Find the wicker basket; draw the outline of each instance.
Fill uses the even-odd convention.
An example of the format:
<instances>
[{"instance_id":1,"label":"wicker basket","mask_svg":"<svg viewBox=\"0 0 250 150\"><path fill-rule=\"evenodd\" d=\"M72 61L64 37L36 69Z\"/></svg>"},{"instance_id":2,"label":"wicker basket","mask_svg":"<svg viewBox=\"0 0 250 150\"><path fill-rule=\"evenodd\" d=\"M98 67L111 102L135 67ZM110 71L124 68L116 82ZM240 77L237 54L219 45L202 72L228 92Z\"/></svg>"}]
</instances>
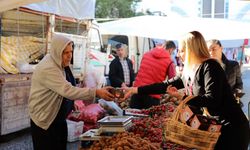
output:
<instances>
[{"instance_id":1,"label":"wicker basket","mask_svg":"<svg viewBox=\"0 0 250 150\"><path fill-rule=\"evenodd\" d=\"M179 121L179 116L186 103L187 102L193 97L191 96L188 97L182 101L176 109L172 117L167 119L164 127L166 140L191 148L193 148L201 150L210 150L214 149L216 143L220 135L220 132L211 132L195 129Z\"/></svg>"}]
</instances>

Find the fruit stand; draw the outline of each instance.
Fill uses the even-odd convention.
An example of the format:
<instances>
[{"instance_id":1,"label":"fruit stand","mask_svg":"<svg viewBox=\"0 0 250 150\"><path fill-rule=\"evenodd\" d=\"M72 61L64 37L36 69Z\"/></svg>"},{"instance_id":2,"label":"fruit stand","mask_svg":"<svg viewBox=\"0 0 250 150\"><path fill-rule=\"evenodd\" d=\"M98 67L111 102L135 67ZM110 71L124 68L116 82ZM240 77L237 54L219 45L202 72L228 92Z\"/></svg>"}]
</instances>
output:
<instances>
[{"instance_id":1,"label":"fruit stand","mask_svg":"<svg viewBox=\"0 0 250 150\"><path fill-rule=\"evenodd\" d=\"M113 134L113 133L102 135L97 129L93 129L86 132L80 136L81 146L80 150L87 150L108 149L112 148L117 149L148 149L157 150L162 149L185 150L189 148L173 143L166 141L164 134L165 119L170 117L177 106L179 102L167 101L158 106L154 106L148 109L144 109L140 110L135 109L123 108L124 112L124 115L133 116L132 122L132 126L128 130L124 132L120 132ZM127 106L125 103L121 105Z\"/></svg>"},{"instance_id":2,"label":"fruit stand","mask_svg":"<svg viewBox=\"0 0 250 150\"><path fill-rule=\"evenodd\" d=\"M183 100L178 100L169 96L167 96L162 98L160 105L154 106L147 109L135 109L127 108L128 104L124 104L121 106L126 106L123 110L123 115L117 116L107 116L97 121L98 125L96 129L91 129L81 135L80 134L81 146L80 150L116 149L121 150L133 149L140 150L157 150L161 149L182 150L196 149L207 150L213 150L220 135L220 131L222 124L215 116L206 115L206 108L200 108L188 105L187 102L193 98L192 96L188 96Z\"/></svg>"}]
</instances>

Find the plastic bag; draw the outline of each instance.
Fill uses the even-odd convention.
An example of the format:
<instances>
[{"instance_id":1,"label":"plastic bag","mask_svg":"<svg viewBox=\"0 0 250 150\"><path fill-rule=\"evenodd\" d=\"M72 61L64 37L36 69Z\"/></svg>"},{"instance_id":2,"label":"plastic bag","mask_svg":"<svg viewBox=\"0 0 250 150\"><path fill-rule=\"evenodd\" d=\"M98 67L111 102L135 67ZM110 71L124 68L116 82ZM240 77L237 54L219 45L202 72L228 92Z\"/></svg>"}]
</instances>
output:
<instances>
[{"instance_id":1,"label":"plastic bag","mask_svg":"<svg viewBox=\"0 0 250 150\"><path fill-rule=\"evenodd\" d=\"M83 101L81 100L77 100L75 101L74 102L74 106L76 111L83 111L86 106L85 105Z\"/></svg>"},{"instance_id":2,"label":"plastic bag","mask_svg":"<svg viewBox=\"0 0 250 150\"><path fill-rule=\"evenodd\" d=\"M37 65L27 64L29 63L23 62L24 63L19 62L18 64L17 62L17 68L18 68L20 73L32 73L35 69Z\"/></svg>"},{"instance_id":3,"label":"plastic bag","mask_svg":"<svg viewBox=\"0 0 250 150\"><path fill-rule=\"evenodd\" d=\"M79 119L83 120L85 122L91 123L95 123L100 119L105 116L105 110L98 104L89 104L91 105L86 106L82 112L81 113L79 117L80 117Z\"/></svg>"},{"instance_id":4,"label":"plastic bag","mask_svg":"<svg viewBox=\"0 0 250 150\"><path fill-rule=\"evenodd\" d=\"M84 82L86 86L86 87L93 88L100 88L105 85L106 85L106 79L103 74L104 73L102 73L95 67L90 64L87 66L86 73L85 77Z\"/></svg>"}]
</instances>

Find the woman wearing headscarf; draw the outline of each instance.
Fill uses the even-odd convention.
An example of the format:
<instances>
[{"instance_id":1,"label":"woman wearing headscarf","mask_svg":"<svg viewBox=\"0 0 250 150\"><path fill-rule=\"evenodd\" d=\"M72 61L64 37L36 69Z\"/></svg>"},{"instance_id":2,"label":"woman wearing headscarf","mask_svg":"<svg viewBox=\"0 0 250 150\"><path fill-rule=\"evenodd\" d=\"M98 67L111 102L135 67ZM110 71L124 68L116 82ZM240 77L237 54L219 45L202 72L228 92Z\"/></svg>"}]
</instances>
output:
<instances>
[{"instance_id":1,"label":"woman wearing headscarf","mask_svg":"<svg viewBox=\"0 0 250 150\"><path fill-rule=\"evenodd\" d=\"M72 58L73 52L73 42L69 39L61 35L54 34L51 44L50 54L47 54L39 63L33 73L31 85L31 89L29 98L28 103L28 107L31 120L31 130L34 150L66 150L67 140L67 127L66 118L69 113L72 109L73 105L73 100L93 100L94 102L96 96L108 100L113 100L114 96L108 92L109 86L101 89L89 88L80 88L75 86L75 79L73 75L69 66Z\"/></svg>"}]
</instances>

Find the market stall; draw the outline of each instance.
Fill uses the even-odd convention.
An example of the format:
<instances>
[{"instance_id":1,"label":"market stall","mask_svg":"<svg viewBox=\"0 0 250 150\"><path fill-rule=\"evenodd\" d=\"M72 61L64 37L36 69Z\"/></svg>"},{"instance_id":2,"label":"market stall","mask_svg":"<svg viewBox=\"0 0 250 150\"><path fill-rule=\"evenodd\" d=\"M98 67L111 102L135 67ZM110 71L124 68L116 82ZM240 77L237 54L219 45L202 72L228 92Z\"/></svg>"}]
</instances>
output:
<instances>
[{"instance_id":1,"label":"market stall","mask_svg":"<svg viewBox=\"0 0 250 150\"><path fill-rule=\"evenodd\" d=\"M110 148L126 147L129 149L137 149L144 144L144 148L159 150L161 146L175 147L181 149L186 149L186 148L177 144L171 143L166 143L163 135L164 119L169 118L178 104L172 101L164 101L161 105L152 107L148 109L141 110L128 108L127 105L128 101L118 104L122 108L123 114L119 116L109 116L108 112L107 116L97 121L98 125L97 128L88 130L83 134L80 137L82 149L101 149L109 147ZM104 110L109 110L112 108L107 108ZM166 145L162 145L163 142Z\"/></svg>"},{"instance_id":2,"label":"market stall","mask_svg":"<svg viewBox=\"0 0 250 150\"><path fill-rule=\"evenodd\" d=\"M35 3L39 0L17 2L13 0L9 1L0 1L0 13L1 11L0 20L0 89L0 136L21 130L30 126L30 121L27 109L32 73L35 68L37 63L50 51L50 41L54 33L63 34L73 40L76 45L74 53L74 63L78 68L79 64L83 67L86 62L87 51L91 45L89 37L89 30L92 25L92 18L94 18L94 7L95 1L85 1L77 6L78 0L69 1L61 1L49 0L39 3ZM34 4L23 6L21 5L32 3L33 1ZM77 9L83 7L87 9Z\"/></svg>"},{"instance_id":3,"label":"market stall","mask_svg":"<svg viewBox=\"0 0 250 150\"><path fill-rule=\"evenodd\" d=\"M18 10L11 10L2 12L1 17L1 33L0 68L0 77L1 82L0 89L1 95L0 99L1 129L0 133L3 135L11 133L29 127L29 121L28 110L27 106L31 82L32 71L33 71L36 65L31 63L39 60L45 53L46 43L45 20L46 20L45 16L41 15L37 15L21 11L22 10L16 9Z\"/></svg>"},{"instance_id":4,"label":"market stall","mask_svg":"<svg viewBox=\"0 0 250 150\"><path fill-rule=\"evenodd\" d=\"M220 134L219 128L212 128L219 130L207 131L207 127L203 128L189 125L186 129L179 127L171 121L171 123L168 122L168 120L173 118L177 111L175 110L182 109L178 112L186 111L188 109L182 106L180 107L181 102L166 95L161 99L161 105L151 107L147 109L143 109L141 110L128 108L127 105L128 101L118 104L123 111L123 115L112 115L113 111L110 113L107 112L112 108L103 107L106 111L106 117L102 117L97 121L97 126L87 130L82 134L80 136L81 146L81 150L109 149L153 149L157 150L159 149L186 150L195 148L204 149L213 149L214 146ZM191 113L191 109L184 113L186 115L179 115L185 118L189 116L187 113ZM187 133L179 133L179 131L184 131ZM187 135L191 133L191 136ZM181 143L182 140L185 143ZM207 139L204 141L202 140Z\"/></svg>"}]
</instances>

